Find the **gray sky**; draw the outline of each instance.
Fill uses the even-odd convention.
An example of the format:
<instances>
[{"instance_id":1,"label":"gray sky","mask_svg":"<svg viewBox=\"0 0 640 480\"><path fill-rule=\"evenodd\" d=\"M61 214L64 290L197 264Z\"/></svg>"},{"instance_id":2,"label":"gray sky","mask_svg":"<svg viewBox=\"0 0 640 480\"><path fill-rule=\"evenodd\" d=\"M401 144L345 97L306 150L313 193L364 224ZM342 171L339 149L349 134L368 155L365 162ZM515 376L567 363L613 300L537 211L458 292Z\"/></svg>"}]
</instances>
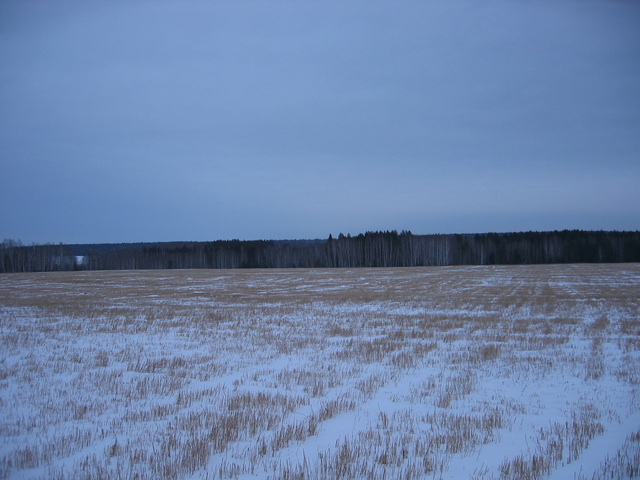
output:
<instances>
[{"instance_id":1,"label":"gray sky","mask_svg":"<svg viewBox=\"0 0 640 480\"><path fill-rule=\"evenodd\" d=\"M408 229L417 234L569 229L640 230L640 2L616 0L250 1L88 1L2 0L0 8L0 237L32 242L106 242L239 239L317 238L369 230Z\"/></svg>"}]
</instances>

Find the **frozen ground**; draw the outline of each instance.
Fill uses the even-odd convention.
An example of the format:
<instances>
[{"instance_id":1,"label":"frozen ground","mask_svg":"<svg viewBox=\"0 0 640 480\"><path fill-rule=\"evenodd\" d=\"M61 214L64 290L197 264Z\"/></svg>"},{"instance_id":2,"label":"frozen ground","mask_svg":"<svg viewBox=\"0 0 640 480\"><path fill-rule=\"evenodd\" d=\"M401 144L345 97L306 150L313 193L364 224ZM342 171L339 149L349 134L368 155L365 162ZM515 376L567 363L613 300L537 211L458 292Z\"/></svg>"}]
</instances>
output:
<instances>
[{"instance_id":1,"label":"frozen ground","mask_svg":"<svg viewBox=\"0 0 640 480\"><path fill-rule=\"evenodd\" d=\"M0 478L92 479L96 478L381 479L639 478L640 461L640 264L335 270L183 271L84 272L0 275Z\"/></svg>"}]
</instances>

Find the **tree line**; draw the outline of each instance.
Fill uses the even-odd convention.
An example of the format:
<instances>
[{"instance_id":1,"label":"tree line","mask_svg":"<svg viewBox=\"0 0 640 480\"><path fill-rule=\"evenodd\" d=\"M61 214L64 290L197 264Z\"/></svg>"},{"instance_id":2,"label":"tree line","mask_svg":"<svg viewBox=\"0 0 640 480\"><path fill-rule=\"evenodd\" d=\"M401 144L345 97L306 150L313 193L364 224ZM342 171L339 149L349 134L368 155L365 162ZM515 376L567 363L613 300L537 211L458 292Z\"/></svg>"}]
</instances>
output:
<instances>
[{"instance_id":1,"label":"tree line","mask_svg":"<svg viewBox=\"0 0 640 480\"><path fill-rule=\"evenodd\" d=\"M0 273L23 272L34 272L67 271L77 268L77 262L72 250L69 246L61 244L56 245L52 244L25 246L20 241L8 240L4 240L0 246Z\"/></svg>"},{"instance_id":2,"label":"tree line","mask_svg":"<svg viewBox=\"0 0 640 480\"><path fill-rule=\"evenodd\" d=\"M394 231L368 232L354 236L341 234L335 238L331 235L325 240L264 240L248 241L234 240L203 242L174 242L149 244L41 245L24 246L18 242L5 240L0 247L0 273L17 272L83 270L172 269L204 268L215 269L260 268L348 268L512 264L640 262L640 232L594 231L569 230L548 232L493 233L464 235L414 235L408 231Z\"/></svg>"}]
</instances>

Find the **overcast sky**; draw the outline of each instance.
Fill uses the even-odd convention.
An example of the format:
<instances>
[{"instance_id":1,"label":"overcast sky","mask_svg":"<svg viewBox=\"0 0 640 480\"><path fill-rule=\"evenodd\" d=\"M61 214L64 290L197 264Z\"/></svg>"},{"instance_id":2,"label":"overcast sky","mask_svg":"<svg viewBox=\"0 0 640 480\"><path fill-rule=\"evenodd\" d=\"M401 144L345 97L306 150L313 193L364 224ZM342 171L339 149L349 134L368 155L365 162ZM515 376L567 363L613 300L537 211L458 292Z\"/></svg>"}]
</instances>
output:
<instances>
[{"instance_id":1,"label":"overcast sky","mask_svg":"<svg viewBox=\"0 0 640 480\"><path fill-rule=\"evenodd\" d=\"M640 2L616 0L252 1L95 1L3 0L0 6L0 236L29 243L312 238L374 230L408 229L417 234L570 229L640 230Z\"/></svg>"}]
</instances>

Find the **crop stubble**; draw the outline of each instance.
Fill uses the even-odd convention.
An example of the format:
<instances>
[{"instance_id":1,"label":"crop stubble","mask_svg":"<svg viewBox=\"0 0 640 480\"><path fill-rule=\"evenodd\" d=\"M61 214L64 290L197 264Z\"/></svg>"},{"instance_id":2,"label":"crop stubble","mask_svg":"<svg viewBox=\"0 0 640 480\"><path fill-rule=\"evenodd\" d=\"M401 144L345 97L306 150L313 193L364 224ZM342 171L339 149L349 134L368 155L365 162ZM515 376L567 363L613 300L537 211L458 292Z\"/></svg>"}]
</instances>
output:
<instances>
[{"instance_id":1,"label":"crop stubble","mask_svg":"<svg viewBox=\"0 0 640 480\"><path fill-rule=\"evenodd\" d=\"M640 266L636 264L328 270L212 270L81 272L0 275L0 411L0 478L308 478L457 478L540 478L579 461L593 439L606 435L609 428L637 418L640 407L640 323L639 316ZM639 469L640 424L629 424L626 441L617 445L594 472L594 479Z\"/></svg>"}]
</instances>

